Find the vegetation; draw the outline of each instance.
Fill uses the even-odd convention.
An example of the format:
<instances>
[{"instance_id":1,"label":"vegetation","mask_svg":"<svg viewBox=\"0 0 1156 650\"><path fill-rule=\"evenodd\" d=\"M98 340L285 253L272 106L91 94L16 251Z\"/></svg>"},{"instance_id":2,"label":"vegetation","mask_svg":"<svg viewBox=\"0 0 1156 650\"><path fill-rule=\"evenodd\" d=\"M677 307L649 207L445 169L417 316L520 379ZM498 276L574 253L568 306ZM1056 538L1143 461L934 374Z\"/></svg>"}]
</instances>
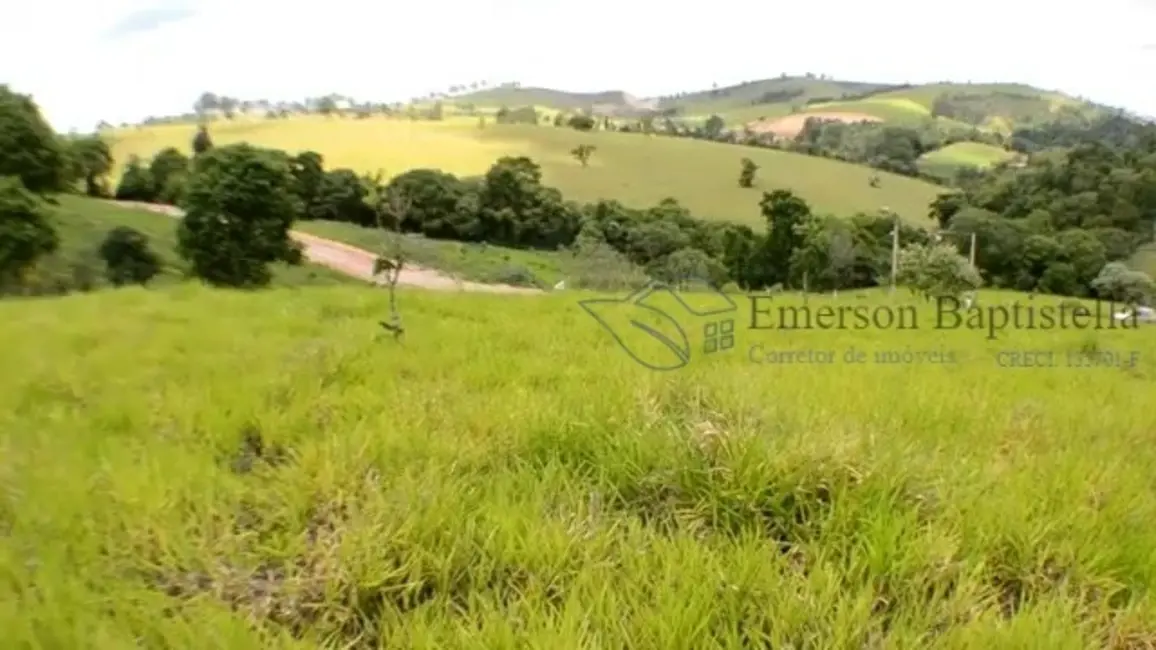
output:
<instances>
[{"instance_id":1,"label":"vegetation","mask_svg":"<svg viewBox=\"0 0 1156 650\"><path fill-rule=\"evenodd\" d=\"M14 92L6 85L0 84L0 177L13 177L19 179L22 186L33 193L55 192L66 188L70 169L64 144L44 119L31 97Z\"/></svg>"},{"instance_id":2,"label":"vegetation","mask_svg":"<svg viewBox=\"0 0 1156 650\"><path fill-rule=\"evenodd\" d=\"M1156 224L1156 127L1083 114L1049 97L1056 120L994 130L992 112L1028 122L1021 99L950 94L941 88L854 86L817 77L836 97L785 84L748 84L733 92L659 102L714 101L718 112L687 130L662 113L614 118L569 105L590 119L503 106L485 129L453 125L440 95L419 108L361 106L333 94L306 103L319 117L284 119L283 109L205 93L194 108L201 129L157 125L147 138L48 135L31 99L0 91L0 150L0 276L10 293L39 294L117 285L121 291L0 303L0 356L0 417L0 603L0 626L13 647L432 648L476 647L809 648L1146 648L1156 645L1152 463L1150 408L1156 343L1083 298L1142 304L1152 298L1153 280L1123 263L1152 248ZM725 102L884 103L944 113L923 125L802 123L803 138L756 148L725 145ZM310 272L289 234L294 226L381 252L375 270L390 271L390 290L246 291ZM1022 156L953 177L959 190L938 192L909 176L929 154L974 140L929 146L929 130L954 123L1013 140ZM620 291L614 298L582 290L526 298L405 292L405 331L397 307L397 269L426 262L513 284ZM678 374L658 374L632 361L636 348L665 339L694 342ZM1015 328L990 310L1028 303L1074 317L1066 328ZM101 201L119 153L126 152L115 195L183 206L180 222ZM756 292L720 317L718 292L635 291L650 281ZM312 150L284 134L303 125L352 136ZM967 326L944 318L945 297L978 300ZM391 177L367 168L379 153L414 157ZM771 314L818 314L811 325L757 325ZM574 302L595 297L607 320L584 318ZM415 137L405 146L366 144L383 131ZM550 99L549 91L512 86L490 93ZM869 289L893 280L926 300ZM611 100L641 110L631 97L587 96L582 101ZM806 185L816 170L833 172L821 185ZM814 147L802 156L766 147ZM166 280L205 279L174 290Z\"/></svg>"},{"instance_id":3,"label":"vegetation","mask_svg":"<svg viewBox=\"0 0 1156 650\"><path fill-rule=\"evenodd\" d=\"M39 259L55 251L59 245L59 238L49 219L43 204L25 188L19 176L0 177L0 291L6 291L23 283L27 274Z\"/></svg>"},{"instance_id":4,"label":"vegetation","mask_svg":"<svg viewBox=\"0 0 1156 650\"><path fill-rule=\"evenodd\" d=\"M115 286L134 284L145 285L159 273L161 268L160 258L150 249L147 236L127 226L119 226L109 231L98 251L106 266L106 278Z\"/></svg>"},{"instance_id":5,"label":"vegetation","mask_svg":"<svg viewBox=\"0 0 1156 650\"><path fill-rule=\"evenodd\" d=\"M286 120L247 122L239 120L213 123L212 136L217 146L241 142L292 152L313 151L323 155L329 167L350 169L359 175L384 170L394 175L415 169L437 169L462 177L481 176L498 158L525 156L540 164L544 182L559 189L569 199L590 203L605 198L643 209L671 197L700 217L757 226L762 222L755 199L734 181L742 158L749 158L759 166L763 189L790 189L822 212L843 216L875 212L884 205L911 222L927 224L925 207L941 189L931 183L884 174L880 189L869 188L870 168L770 149L749 148L685 138L652 137L600 129L584 132L565 127L494 123L481 130L471 121L437 123L386 118L351 120L300 117ZM134 154L146 161L167 146L187 152L196 127L189 125L161 125L112 133L114 159L123 165ZM576 163L571 151L584 144L596 148L588 168Z\"/></svg>"},{"instance_id":6,"label":"vegetation","mask_svg":"<svg viewBox=\"0 0 1156 650\"><path fill-rule=\"evenodd\" d=\"M672 377L638 367L592 319L576 318L573 294L522 300L498 296L409 293L404 304L411 336L402 347L373 340L385 294L361 290L217 292L195 287L175 292L130 290L28 304L0 304L5 364L23 372L0 374L5 534L0 624L11 644L74 647L385 648L640 646L670 648L770 646L854 648L881 642L896 648L1036 647L1127 648L1152 643L1156 613L1144 595L1154 588L1150 561L1156 500L1149 488L1153 455L1147 406L1156 347L1136 331L1012 332L993 344L977 331L742 332L741 349L699 360ZM949 349L956 363L751 366L748 349L759 344L784 353L828 348L838 357L853 348L875 357ZM1084 367L997 369L997 350L1043 348ZM1134 368L1095 366L1109 350L1141 355ZM811 297L810 305L887 305L881 297L841 295L838 303ZM990 293L983 298L997 303L1018 297ZM744 299L736 323L751 319Z\"/></svg>"},{"instance_id":7,"label":"vegetation","mask_svg":"<svg viewBox=\"0 0 1156 650\"><path fill-rule=\"evenodd\" d=\"M290 238L289 231L301 208L293 195L294 183L288 157L281 152L262 150L243 143L205 150L199 154L187 190L185 215L178 228L178 251L189 261L194 275L218 286L253 287L266 285L273 279L268 264L281 261L300 265L303 255Z\"/></svg>"},{"instance_id":8,"label":"vegetation","mask_svg":"<svg viewBox=\"0 0 1156 650\"><path fill-rule=\"evenodd\" d=\"M1151 240L1156 224L1156 127L1132 122L1130 137L1118 144L1097 138L1095 130L1085 134L1083 143L1069 149L1054 150L1030 157L1023 167L1002 167L973 180L959 193L942 195L932 206L932 214L957 244L975 237L978 251L977 261L986 281L996 286L1076 296L1095 295L1093 282L1108 262L1125 261Z\"/></svg>"}]
</instances>

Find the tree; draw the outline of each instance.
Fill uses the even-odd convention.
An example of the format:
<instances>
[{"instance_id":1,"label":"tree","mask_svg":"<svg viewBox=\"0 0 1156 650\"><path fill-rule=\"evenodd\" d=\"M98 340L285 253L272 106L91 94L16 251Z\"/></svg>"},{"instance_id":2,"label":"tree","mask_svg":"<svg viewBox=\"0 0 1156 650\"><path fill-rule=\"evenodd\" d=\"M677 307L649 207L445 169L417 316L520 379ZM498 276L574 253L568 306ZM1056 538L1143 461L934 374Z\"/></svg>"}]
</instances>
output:
<instances>
[{"instance_id":1,"label":"tree","mask_svg":"<svg viewBox=\"0 0 1156 650\"><path fill-rule=\"evenodd\" d=\"M745 188L752 188L756 173L759 168L758 165L748 158L741 159L741 169L739 179L739 186Z\"/></svg>"},{"instance_id":2,"label":"tree","mask_svg":"<svg viewBox=\"0 0 1156 650\"><path fill-rule=\"evenodd\" d=\"M85 184L85 194L94 197L107 197L109 193L107 181L107 176L113 166L113 161L109 145L98 135L79 137L71 141L70 153L73 166L72 175L75 180L83 180Z\"/></svg>"},{"instance_id":3,"label":"tree","mask_svg":"<svg viewBox=\"0 0 1156 650\"><path fill-rule=\"evenodd\" d=\"M588 162L593 153L597 149L593 145L583 144L576 147L570 152L581 164L584 167L588 166Z\"/></svg>"},{"instance_id":4,"label":"tree","mask_svg":"<svg viewBox=\"0 0 1156 650\"><path fill-rule=\"evenodd\" d=\"M312 203L307 210L308 218L312 219L348 222L367 227L373 227L377 220L375 212L366 202L369 190L354 171L347 169L336 169L326 172L323 176Z\"/></svg>"},{"instance_id":5,"label":"tree","mask_svg":"<svg viewBox=\"0 0 1156 650\"><path fill-rule=\"evenodd\" d=\"M153 201L156 195L156 189L152 175L139 158L134 155L128 161L122 173L120 181L114 194L117 200L149 202Z\"/></svg>"},{"instance_id":6,"label":"tree","mask_svg":"<svg viewBox=\"0 0 1156 650\"><path fill-rule=\"evenodd\" d=\"M69 163L61 141L41 114L39 109L30 96L14 92L6 85L0 84L0 176L14 176L19 178L24 188L34 193L49 193L66 189L69 173Z\"/></svg>"},{"instance_id":7,"label":"tree","mask_svg":"<svg viewBox=\"0 0 1156 650\"><path fill-rule=\"evenodd\" d=\"M570 127L580 131L589 131L593 129L596 123L593 117L579 114L573 116L569 119L568 124Z\"/></svg>"},{"instance_id":8,"label":"tree","mask_svg":"<svg viewBox=\"0 0 1156 650\"><path fill-rule=\"evenodd\" d=\"M1129 304L1147 304L1154 294L1154 284L1152 278L1143 272L1130 269L1124 264L1119 262L1113 262L1105 265L1098 275L1092 282L1092 286L1097 296L1102 299Z\"/></svg>"},{"instance_id":9,"label":"tree","mask_svg":"<svg viewBox=\"0 0 1156 650\"><path fill-rule=\"evenodd\" d=\"M171 181L174 177L179 175L184 176L189 172L190 158L174 147L168 147L157 153L152 160L149 166L149 174L152 179L154 191L159 199L162 193L173 205L179 194L178 190L180 181Z\"/></svg>"},{"instance_id":10,"label":"tree","mask_svg":"<svg viewBox=\"0 0 1156 650\"><path fill-rule=\"evenodd\" d=\"M725 267L720 261L708 255L703 251L696 248L682 248L667 255L659 261L651 264L649 270L652 277L679 288L683 288L695 282L701 282L716 288L722 286L727 280Z\"/></svg>"},{"instance_id":11,"label":"tree","mask_svg":"<svg viewBox=\"0 0 1156 650\"><path fill-rule=\"evenodd\" d=\"M294 179L294 192L301 204L302 210L302 218L307 219L311 218L312 209L315 204L325 177L324 160L321 154L313 151L305 151L299 153L290 159L290 165L291 173Z\"/></svg>"},{"instance_id":12,"label":"tree","mask_svg":"<svg viewBox=\"0 0 1156 650\"><path fill-rule=\"evenodd\" d=\"M789 280L790 260L795 250L802 244L804 236L799 226L805 222L811 215L810 207L806 202L788 190L776 190L769 193L764 193L760 205L763 215L767 222L768 230L757 264L763 269L763 285L769 286Z\"/></svg>"},{"instance_id":13,"label":"tree","mask_svg":"<svg viewBox=\"0 0 1156 650\"><path fill-rule=\"evenodd\" d=\"M902 249L899 254L896 283L927 299L946 296L957 297L966 291L970 291L982 286L982 280L977 272L971 265L953 246L943 243L926 245L922 244L913 244Z\"/></svg>"},{"instance_id":14,"label":"tree","mask_svg":"<svg viewBox=\"0 0 1156 650\"><path fill-rule=\"evenodd\" d=\"M106 266L106 277L115 287L130 284L146 284L161 271L160 258L149 248L147 236L127 226L119 226L109 231L99 249L99 253Z\"/></svg>"},{"instance_id":15,"label":"tree","mask_svg":"<svg viewBox=\"0 0 1156 650\"><path fill-rule=\"evenodd\" d=\"M21 286L26 273L39 259L56 251L60 241L41 202L25 188L18 177L0 177L0 289Z\"/></svg>"},{"instance_id":16,"label":"tree","mask_svg":"<svg viewBox=\"0 0 1156 650\"><path fill-rule=\"evenodd\" d=\"M706 121L703 127L703 132L706 137L710 139L717 139L722 133L725 127L725 122L719 115L711 115Z\"/></svg>"},{"instance_id":17,"label":"tree","mask_svg":"<svg viewBox=\"0 0 1156 650\"><path fill-rule=\"evenodd\" d=\"M808 289L822 291L843 288L852 284L852 272L858 253L853 225L846 220L831 216L823 217L812 215L796 228L801 237L800 245L791 253L789 279L797 285L805 282Z\"/></svg>"},{"instance_id":18,"label":"tree","mask_svg":"<svg viewBox=\"0 0 1156 650\"><path fill-rule=\"evenodd\" d=\"M301 252L289 237L289 230L300 209L294 190L294 183L288 156L282 152L259 148L246 144L235 144L211 149L200 155L189 180L185 204L186 214L178 226L178 252L191 263L193 274L216 286L253 287L266 285L271 277L268 264L277 261L300 262Z\"/></svg>"},{"instance_id":19,"label":"tree","mask_svg":"<svg viewBox=\"0 0 1156 650\"><path fill-rule=\"evenodd\" d=\"M195 156L199 156L210 150L214 146L205 124L199 125L196 133L192 141L192 148Z\"/></svg>"},{"instance_id":20,"label":"tree","mask_svg":"<svg viewBox=\"0 0 1156 650\"><path fill-rule=\"evenodd\" d=\"M388 222L386 226L404 233L421 233L428 237L473 242L485 240L485 234L479 217L478 188L448 173L432 169L413 169L393 178L384 189L381 200L385 202L377 211L381 218L392 219L400 214L404 218L398 223ZM405 210L395 209L404 204Z\"/></svg>"}]
</instances>

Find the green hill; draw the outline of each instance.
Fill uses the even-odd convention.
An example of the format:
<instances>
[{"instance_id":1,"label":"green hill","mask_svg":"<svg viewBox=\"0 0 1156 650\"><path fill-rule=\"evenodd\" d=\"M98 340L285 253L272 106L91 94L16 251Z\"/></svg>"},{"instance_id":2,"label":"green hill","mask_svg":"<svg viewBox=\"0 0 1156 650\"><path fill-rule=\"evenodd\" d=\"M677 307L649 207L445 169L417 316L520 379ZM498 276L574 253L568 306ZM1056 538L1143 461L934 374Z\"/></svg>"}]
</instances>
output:
<instances>
[{"instance_id":1,"label":"green hill","mask_svg":"<svg viewBox=\"0 0 1156 650\"><path fill-rule=\"evenodd\" d=\"M796 113L838 112L866 114L887 122L910 123L932 118L1005 133L1015 126L1051 119L1063 111L1089 113L1103 111L1104 107L1057 92L1014 83L938 83L917 85L838 80L825 78L783 76L717 88L679 93L652 101L638 100L623 92L575 93L552 89L507 87L480 91L460 96L451 101L486 106L538 105L559 110L589 110L590 105L617 106L624 110L643 110L649 106L657 111L693 120L717 114L734 126L760 119L772 119Z\"/></svg>"},{"instance_id":2,"label":"green hill","mask_svg":"<svg viewBox=\"0 0 1156 650\"><path fill-rule=\"evenodd\" d=\"M256 123L226 122L211 128L216 145L243 141L290 151L313 150L323 154L328 166L371 172L383 169L394 175L420 167L438 168L464 177L483 173L501 156L529 156L542 166L545 182L560 189L567 198L580 201L617 200L631 207L647 208L666 198L675 198L696 216L762 225L758 204L762 191L790 188L819 211L839 215L877 211L885 205L913 223L926 223L927 206L942 188L918 179L880 172L864 166L788 152L689 139L607 131L582 132L566 127L488 124L481 129L471 120L415 121L382 118L357 120L303 117L283 120L262 120ZM165 146L187 147L194 130L193 125L173 125L124 130L114 137L113 158L123 162L133 155L149 158ZM760 166L755 188L740 188L737 181L742 158L749 158ZM581 165L570 152L582 143L597 147L587 167ZM880 187L869 186L873 174L881 177Z\"/></svg>"}]
</instances>

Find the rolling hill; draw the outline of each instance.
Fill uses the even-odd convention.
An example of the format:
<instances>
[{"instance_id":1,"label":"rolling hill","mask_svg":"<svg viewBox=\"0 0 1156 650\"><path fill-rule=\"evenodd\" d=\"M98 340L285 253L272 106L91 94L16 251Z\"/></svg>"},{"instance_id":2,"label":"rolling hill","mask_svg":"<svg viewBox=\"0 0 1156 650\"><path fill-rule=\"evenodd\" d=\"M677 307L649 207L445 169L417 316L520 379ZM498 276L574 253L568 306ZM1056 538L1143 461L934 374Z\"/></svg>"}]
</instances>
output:
<instances>
[{"instance_id":1,"label":"rolling hill","mask_svg":"<svg viewBox=\"0 0 1156 650\"><path fill-rule=\"evenodd\" d=\"M1108 110L1102 106L1057 92L1014 83L938 83L917 85L835 80L822 77L783 76L712 89L681 93L651 100L655 111L688 119L699 119L718 114L734 127L761 119L772 119L796 113L839 112L866 114L887 122L908 123L934 118L985 129L1005 131L1018 124L1048 119L1061 110L1092 112ZM501 106L538 105L559 110L588 110L591 105L620 105L623 109L637 110L647 104L619 91L592 93L572 93L555 89L503 87L456 96L452 101L492 107ZM953 110L941 100L954 100L961 105ZM961 114L957 118L944 112Z\"/></svg>"},{"instance_id":2,"label":"rolling hill","mask_svg":"<svg viewBox=\"0 0 1156 650\"><path fill-rule=\"evenodd\" d=\"M582 132L567 128L490 124L481 129L474 120L412 121L379 117L362 120L318 117L296 117L292 119L218 122L210 130L217 145L243 141L290 151L315 150L325 157L327 167L345 167L368 172L383 170L390 176L415 168L434 168L465 176L481 174L501 156L529 156L542 165L545 183L558 187L568 199L583 201L614 199L633 207L648 207L673 196L696 216L762 225L758 204L762 191L790 188L821 212L843 215L889 208L912 223L927 224L927 206L942 188L917 179L884 173L862 166L818 157L690 139L605 131ZM193 125L165 125L112 132L114 158L122 165L131 155L150 157L168 145L188 150L194 131ZM739 188L737 179L742 158L749 158L761 167L755 188ZM569 152L582 143L597 147L588 167L581 166ZM871 188L869 178L878 175L882 182Z\"/></svg>"},{"instance_id":3,"label":"rolling hill","mask_svg":"<svg viewBox=\"0 0 1156 650\"><path fill-rule=\"evenodd\" d=\"M653 99L652 115L700 125L712 116L721 117L728 129L774 136L781 139L795 138L810 117L849 123L868 122L974 135L965 137L985 142L969 142L967 147L947 148L927 154L918 165L933 177L949 179L962 167L982 167L1013 156L997 144L1009 135L1015 128L1077 114L1088 116L1112 109L1060 93L1014 83L936 83L919 85L845 81L813 76L785 77L752 81L724 87L683 93ZM523 89L509 87L471 93L454 99L481 108L530 104L549 110L566 112L591 111L596 103L601 114L623 116L637 111L641 102L625 102L624 92L574 93L539 88ZM619 102L621 113L614 113L612 102Z\"/></svg>"}]
</instances>

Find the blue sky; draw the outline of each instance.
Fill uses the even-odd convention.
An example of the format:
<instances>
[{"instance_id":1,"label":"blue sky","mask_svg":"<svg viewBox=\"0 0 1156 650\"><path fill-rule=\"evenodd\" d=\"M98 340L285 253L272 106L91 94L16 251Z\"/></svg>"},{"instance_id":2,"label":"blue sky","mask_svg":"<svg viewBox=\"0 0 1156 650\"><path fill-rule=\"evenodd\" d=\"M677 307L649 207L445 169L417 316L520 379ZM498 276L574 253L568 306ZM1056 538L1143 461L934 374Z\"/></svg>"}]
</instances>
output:
<instances>
[{"instance_id":1,"label":"blue sky","mask_svg":"<svg viewBox=\"0 0 1156 650\"><path fill-rule=\"evenodd\" d=\"M117 122L187 110L204 89L245 98L296 99L335 91L368 100L400 100L473 80L510 81L580 91L620 89L644 96L808 71L845 79L892 82L965 81L1016 81L1064 91L1156 116L1156 0L1102 0L1090 6L1033 0L977 0L952 6L916 0L828 0L819 5L730 0L688 5L650 0L585 0L579 4L522 0L444 0L430 3L330 0L317 4L263 0L103 0L98 3L40 0L18 4L16 19L0 28L0 81L33 95L56 128L89 130L101 119Z\"/></svg>"}]
</instances>

